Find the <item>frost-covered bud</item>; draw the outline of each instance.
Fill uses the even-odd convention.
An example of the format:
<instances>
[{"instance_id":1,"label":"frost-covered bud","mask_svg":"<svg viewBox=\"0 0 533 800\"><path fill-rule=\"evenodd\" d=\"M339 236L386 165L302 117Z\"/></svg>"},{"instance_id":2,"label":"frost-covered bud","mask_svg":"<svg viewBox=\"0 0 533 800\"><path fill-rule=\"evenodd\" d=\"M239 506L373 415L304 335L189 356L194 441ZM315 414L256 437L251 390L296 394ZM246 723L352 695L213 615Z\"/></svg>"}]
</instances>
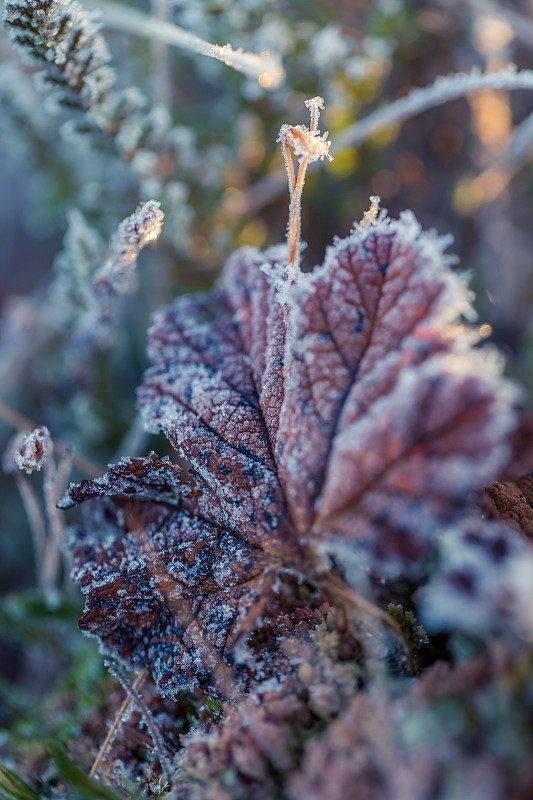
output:
<instances>
[{"instance_id":1,"label":"frost-covered bud","mask_svg":"<svg viewBox=\"0 0 533 800\"><path fill-rule=\"evenodd\" d=\"M41 426L17 438L15 442L6 455L4 459L4 467L7 471L24 470L29 474L32 472L41 470L51 454L52 448L52 442L50 432L46 426Z\"/></svg>"},{"instance_id":2,"label":"frost-covered bud","mask_svg":"<svg viewBox=\"0 0 533 800\"><path fill-rule=\"evenodd\" d=\"M96 294L115 297L117 293L124 293L132 290L135 274L136 260L138 255L147 243L158 238L161 231L164 215L160 208L160 203L152 200L139 206L135 213L126 218L119 226L111 242L108 258L95 277L94 288Z\"/></svg>"}]
</instances>

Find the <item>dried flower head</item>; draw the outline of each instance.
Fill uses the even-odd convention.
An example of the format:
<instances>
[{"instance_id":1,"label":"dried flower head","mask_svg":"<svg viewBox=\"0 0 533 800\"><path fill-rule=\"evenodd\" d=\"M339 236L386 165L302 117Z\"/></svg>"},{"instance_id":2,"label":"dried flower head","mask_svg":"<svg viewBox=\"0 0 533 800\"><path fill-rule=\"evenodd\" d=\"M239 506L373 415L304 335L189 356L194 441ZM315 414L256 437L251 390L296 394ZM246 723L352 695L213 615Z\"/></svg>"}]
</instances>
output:
<instances>
[{"instance_id":1,"label":"dried flower head","mask_svg":"<svg viewBox=\"0 0 533 800\"><path fill-rule=\"evenodd\" d=\"M20 470L24 470L29 474L35 471L40 471L44 466L51 453L52 443L50 432L46 426L41 426L24 435L16 443L13 451L14 461L16 465Z\"/></svg>"}]
</instances>

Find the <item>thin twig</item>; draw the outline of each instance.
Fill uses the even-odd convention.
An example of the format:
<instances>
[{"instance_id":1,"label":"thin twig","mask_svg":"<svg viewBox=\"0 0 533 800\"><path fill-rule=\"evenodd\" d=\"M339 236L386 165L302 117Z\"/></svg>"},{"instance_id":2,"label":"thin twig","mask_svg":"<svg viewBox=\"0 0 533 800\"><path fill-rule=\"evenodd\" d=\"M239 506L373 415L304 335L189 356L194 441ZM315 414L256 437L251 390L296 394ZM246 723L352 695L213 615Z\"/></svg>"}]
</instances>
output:
<instances>
[{"instance_id":1,"label":"thin twig","mask_svg":"<svg viewBox=\"0 0 533 800\"><path fill-rule=\"evenodd\" d=\"M70 453L63 457L57 469L55 465L52 452L44 465L44 484L43 484L46 513L48 521L48 534L46 542L46 550L44 555L43 572L46 579L47 588L54 588L57 582L61 560L61 551L65 536L64 515L57 509L57 503L64 491L68 475L72 461L72 457Z\"/></svg>"},{"instance_id":2,"label":"thin twig","mask_svg":"<svg viewBox=\"0 0 533 800\"><path fill-rule=\"evenodd\" d=\"M169 22L147 15L124 4L103 0L96 2L89 0L89 4L102 12L102 18L105 25L154 40L164 44L171 45L218 60L238 71L256 79L263 88L276 89L282 84L285 78L285 72L279 59L271 53L256 54L239 49L235 50L228 44L221 46L212 44Z\"/></svg>"},{"instance_id":3,"label":"thin twig","mask_svg":"<svg viewBox=\"0 0 533 800\"><path fill-rule=\"evenodd\" d=\"M292 199L293 194L295 186L295 175L291 152L287 142L284 142L282 146L284 159L287 175L290 197Z\"/></svg>"},{"instance_id":4,"label":"thin twig","mask_svg":"<svg viewBox=\"0 0 533 800\"><path fill-rule=\"evenodd\" d=\"M498 72L479 73L481 72L457 73L438 77L432 85L414 89L408 95L389 104L343 130L335 138L336 149L341 150L353 147L389 126L398 124L431 108L480 90L488 88L513 90L518 89L533 89L533 71L508 68Z\"/></svg>"},{"instance_id":5,"label":"thin twig","mask_svg":"<svg viewBox=\"0 0 533 800\"><path fill-rule=\"evenodd\" d=\"M320 136L318 129L320 110L324 108L323 98L317 96L306 101L305 105L310 110L310 128L301 125L293 126L286 124L282 125L277 141L281 143L288 181L290 198L289 213L287 230L288 252L288 270L299 271L301 224L301 198L307 170L309 164L325 158L332 160L329 150L332 143L327 140L328 133ZM294 149L295 156L299 159L298 175L295 181L294 165L290 148Z\"/></svg>"},{"instance_id":6,"label":"thin twig","mask_svg":"<svg viewBox=\"0 0 533 800\"><path fill-rule=\"evenodd\" d=\"M130 698L137 706L140 711L152 738L155 752L159 759L161 767L165 777L170 781L172 774L172 764L166 753L166 747L154 722L153 717L144 700L138 692L135 684L131 684L126 676L116 664L112 663L108 663L108 668L111 674L119 681L126 691Z\"/></svg>"},{"instance_id":7,"label":"thin twig","mask_svg":"<svg viewBox=\"0 0 533 800\"><path fill-rule=\"evenodd\" d=\"M121 724L123 719L133 702L131 696L127 694L111 726L92 766L88 776L93 779L97 774L101 763L107 752ZM139 674L131 688L137 693L148 673L147 669L143 669Z\"/></svg>"}]
</instances>

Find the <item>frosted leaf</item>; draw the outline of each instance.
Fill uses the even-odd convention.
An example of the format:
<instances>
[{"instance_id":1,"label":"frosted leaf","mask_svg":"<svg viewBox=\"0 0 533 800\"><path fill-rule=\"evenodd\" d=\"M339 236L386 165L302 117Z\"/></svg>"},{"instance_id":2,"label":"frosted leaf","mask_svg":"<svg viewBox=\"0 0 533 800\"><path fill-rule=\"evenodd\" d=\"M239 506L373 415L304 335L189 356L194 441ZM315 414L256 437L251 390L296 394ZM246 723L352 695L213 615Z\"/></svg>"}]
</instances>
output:
<instances>
[{"instance_id":1,"label":"frosted leaf","mask_svg":"<svg viewBox=\"0 0 533 800\"><path fill-rule=\"evenodd\" d=\"M100 638L106 650L118 656L134 668L150 667L163 693L174 694L179 688L211 684L231 694L232 686L227 681L225 660L238 636L253 629L268 608L283 563L254 543L252 539L233 532L193 484L183 481L179 467L152 454L148 458L128 459L109 469L104 478L72 485L61 507L100 497L114 498L116 510L108 503L105 513L105 527L97 517L91 524L74 532L71 543L73 577L88 595L85 611L80 623L82 629ZM113 533L102 538L96 535L96 527L107 533L111 521Z\"/></svg>"},{"instance_id":2,"label":"frosted leaf","mask_svg":"<svg viewBox=\"0 0 533 800\"><path fill-rule=\"evenodd\" d=\"M146 663L163 683L157 640L164 620L163 642L170 641L165 687L174 687L172 673L185 681L203 680L213 665L212 646L228 666L233 641L243 640L282 593L287 574L318 592L326 585L324 551L334 552L338 569L355 561L379 573L396 575L425 570L443 524L460 516L476 491L496 476L508 457L507 438L514 425L514 389L502 378L500 362L474 348L475 336L456 319L470 311L470 298L463 280L452 272L442 249L448 243L422 231L411 214L395 222L370 215L365 224L329 249L323 264L309 274L285 270L286 250L280 246L263 253L248 247L232 255L211 294L181 297L155 314L147 347L153 365L146 373L137 397L144 424L151 433L162 431L178 453L183 472L153 456L111 467L104 479L70 488L71 503L94 498L93 520L75 547L75 575L88 594L83 625L104 640L105 647L135 665ZM148 620L157 633L134 623L133 610L138 593L150 607ZM192 642L189 611L191 607L202 614L202 632ZM150 569L160 563L167 589L160 591ZM165 597L186 599L186 613ZM249 563L251 580L246 584L240 567ZM94 531L101 525L106 539L99 540ZM188 632L181 637L167 626ZM221 601L215 614L212 597Z\"/></svg>"},{"instance_id":3,"label":"frosted leaf","mask_svg":"<svg viewBox=\"0 0 533 800\"><path fill-rule=\"evenodd\" d=\"M495 518L510 522L525 534L528 538L533 539L533 473L529 473L513 481L503 482L494 482L488 486L486 490L489 498L489 506L492 514Z\"/></svg>"}]
</instances>

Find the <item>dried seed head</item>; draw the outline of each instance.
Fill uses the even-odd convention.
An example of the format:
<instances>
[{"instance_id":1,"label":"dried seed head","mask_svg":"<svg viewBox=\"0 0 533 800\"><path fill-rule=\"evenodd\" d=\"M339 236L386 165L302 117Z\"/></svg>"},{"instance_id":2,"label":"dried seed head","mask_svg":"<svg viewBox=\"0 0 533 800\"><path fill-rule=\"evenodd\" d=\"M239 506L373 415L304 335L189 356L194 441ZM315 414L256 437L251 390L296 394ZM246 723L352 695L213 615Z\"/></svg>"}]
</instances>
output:
<instances>
[{"instance_id":1,"label":"dried seed head","mask_svg":"<svg viewBox=\"0 0 533 800\"><path fill-rule=\"evenodd\" d=\"M25 470L28 474L34 471L38 471L42 469L51 453L52 447L52 442L50 432L46 426L41 426L22 436L15 445L13 453L14 461L17 467L21 470Z\"/></svg>"}]
</instances>

